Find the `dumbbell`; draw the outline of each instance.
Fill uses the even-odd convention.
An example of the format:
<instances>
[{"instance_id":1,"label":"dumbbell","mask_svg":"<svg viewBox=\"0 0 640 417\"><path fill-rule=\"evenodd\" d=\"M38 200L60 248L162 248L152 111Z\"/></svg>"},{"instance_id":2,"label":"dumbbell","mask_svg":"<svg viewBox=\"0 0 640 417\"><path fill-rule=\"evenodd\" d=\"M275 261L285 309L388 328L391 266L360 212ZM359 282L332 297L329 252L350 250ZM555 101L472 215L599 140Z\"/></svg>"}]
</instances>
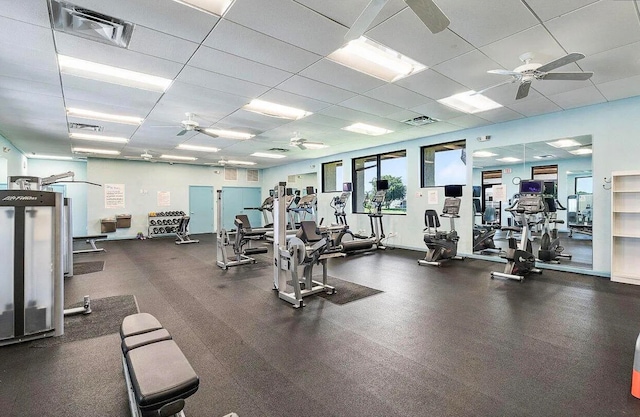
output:
<instances>
[{"instance_id":1,"label":"dumbbell","mask_svg":"<svg viewBox=\"0 0 640 417\"><path fill-rule=\"evenodd\" d=\"M159 232L158 230L160 230L156 227L153 228L153 233L156 234L160 233Z\"/></svg>"},{"instance_id":2,"label":"dumbbell","mask_svg":"<svg viewBox=\"0 0 640 417\"><path fill-rule=\"evenodd\" d=\"M156 224L155 220L150 220L150 225L155 226Z\"/></svg>"}]
</instances>

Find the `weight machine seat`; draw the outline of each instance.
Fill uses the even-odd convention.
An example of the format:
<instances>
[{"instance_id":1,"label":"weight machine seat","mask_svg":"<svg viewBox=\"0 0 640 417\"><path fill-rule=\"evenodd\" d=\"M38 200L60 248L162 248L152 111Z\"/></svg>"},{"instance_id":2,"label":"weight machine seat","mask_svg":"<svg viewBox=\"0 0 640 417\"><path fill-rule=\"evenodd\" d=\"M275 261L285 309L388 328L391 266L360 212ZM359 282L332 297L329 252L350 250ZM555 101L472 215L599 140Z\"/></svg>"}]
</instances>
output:
<instances>
[{"instance_id":1,"label":"weight machine seat","mask_svg":"<svg viewBox=\"0 0 640 417\"><path fill-rule=\"evenodd\" d=\"M502 226L501 230L505 231L522 232L522 228L521 227L513 226Z\"/></svg>"},{"instance_id":2,"label":"weight machine seat","mask_svg":"<svg viewBox=\"0 0 640 417\"><path fill-rule=\"evenodd\" d=\"M124 338L121 343L122 352L126 355L130 350L153 343L165 340L170 340L173 338L166 329L161 329L153 331Z\"/></svg>"},{"instance_id":3,"label":"weight machine seat","mask_svg":"<svg viewBox=\"0 0 640 417\"><path fill-rule=\"evenodd\" d=\"M126 356L126 363L130 376L137 404L143 416L167 416L178 413L184 406L184 400L196 392L199 386L199 378L174 340L163 340L136 348L129 351Z\"/></svg>"},{"instance_id":4,"label":"weight machine seat","mask_svg":"<svg viewBox=\"0 0 640 417\"><path fill-rule=\"evenodd\" d=\"M324 237L317 233L317 226L314 220L309 221L304 221L300 222L300 227L296 235L296 237L300 238L303 242L308 243L314 243L320 241Z\"/></svg>"},{"instance_id":5,"label":"weight machine seat","mask_svg":"<svg viewBox=\"0 0 640 417\"><path fill-rule=\"evenodd\" d=\"M237 214L235 218L234 222L238 230L242 229L242 235L245 237L250 237L263 236L267 232L268 228L260 228L252 229L251 225L247 215L241 214Z\"/></svg>"},{"instance_id":6,"label":"weight machine seat","mask_svg":"<svg viewBox=\"0 0 640 417\"><path fill-rule=\"evenodd\" d=\"M133 336L158 330L163 328L159 321L155 317L148 313L138 313L125 317L120 328L120 334L122 339Z\"/></svg>"}]
</instances>

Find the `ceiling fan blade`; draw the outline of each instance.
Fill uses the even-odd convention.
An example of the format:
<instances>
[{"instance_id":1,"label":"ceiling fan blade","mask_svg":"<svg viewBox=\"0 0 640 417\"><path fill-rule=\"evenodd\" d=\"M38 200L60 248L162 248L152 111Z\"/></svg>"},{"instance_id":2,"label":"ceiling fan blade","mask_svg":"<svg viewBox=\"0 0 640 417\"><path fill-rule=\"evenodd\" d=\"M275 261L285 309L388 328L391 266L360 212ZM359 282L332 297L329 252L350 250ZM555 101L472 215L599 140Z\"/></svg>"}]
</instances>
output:
<instances>
[{"instance_id":1,"label":"ceiling fan blade","mask_svg":"<svg viewBox=\"0 0 640 417\"><path fill-rule=\"evenodd\" d=\"M541 76L540 79L547 80L582 80L582 81L590 79L594 72L559 72L557 73L547 73Z\"/></svg>"},{"instance_id":2,"label":"ceiling fan blade","mask_svg":"<svg viewBox=\"0 0 640 417\"><path fill-rule=\"evenodd\" d=\"M552 70L569 64L577 61L581 59L585 58L585 55L580 53L570 53L570 54L555 60L543 65L536 70L542 72L547 72Z\"/></svg>"},{"instance_id":3,"label":"ceiling fan blade","mask_svg":"<svg viewBox=\"0 0 640 417\"><path fill-rule=\"evenodd\" d=\"M503 85L513 83L518 80L515 78L510 78L512 79L508 79L502 82L485 88L470 95L476 95L481 94L489 90Z\"/></svg>"},{"instance_id":4,"label":"ceiling fan blade","mask_svg":"<svg viewBox=\"0 0 640 417\"><path fill-rule=\"evenodd\" d=\"M344 38L347 41L355 40L362 36L387 2L389 0L371 0L367 6L353 24L347 33Z\"/></svg>"},{"instance_id":5,"label":"ceiling fan blade","mask_svg":"<svg viewBox=\"0 0 640 417\"><path fill-rule=\"evenodd\" d=\"M199 133L209 136L213 138L218 138L219 136L219 135L212 133L208 132L204 129L199 127L197 127L193 129Z\"/></svg>"},{"instance_id":6,"label":"ceiling fan blade","mask_svg":"<svg viewBox=\"0 0 640 417\"><path fill-rule=\"evenodd\" d=\"M529 94L531 83L532 82L529 81L521 83L518 89L516 97L516 100L524 98Z\"/></svg>"},{"instance_id":7,"label":"ceiling fan blade","mask_svg":"<svg viewBox=\"0 0 640 417\"><path fill-rule=\"evenodd\" d=\"M427 27L433 34L439 33L448 27L450 23L450 21L442 11L435 3L433 0L405 0L405 2Z\"/></svg>"},{"instance_id":8,"label":"ceiling fan blade","mask_svg":"<svg viewBox=\"0 0 640 417\"><path fill-rule=\"evenodd\" d=\"M304 145L303 143L297 143L296 146L302 150L306 150L307 149Z\"/></svg>"},{"instance_id":9,"label":"ceiling fan blade","mask_svg":"<svg viewBox=\"0 0 640 417\"><path fill-rule=\"evenodd\" d=\"M188 131L188 130L183 129L183 130L179 132L176 136L181 136L185 135Z\"/></svg>"},{"instance_id":10,"label":"ceiling fan blade","mask_svg":"<svg viewBox=\"0 0 640 417\"><path fill-rule=\"evenodd\" d=\"M504 75L517 76L521 76L521 73L513 71L500 69L496 69L494 70L490 70L486 72L492 74Z\"/></svg>"}]
</instances>

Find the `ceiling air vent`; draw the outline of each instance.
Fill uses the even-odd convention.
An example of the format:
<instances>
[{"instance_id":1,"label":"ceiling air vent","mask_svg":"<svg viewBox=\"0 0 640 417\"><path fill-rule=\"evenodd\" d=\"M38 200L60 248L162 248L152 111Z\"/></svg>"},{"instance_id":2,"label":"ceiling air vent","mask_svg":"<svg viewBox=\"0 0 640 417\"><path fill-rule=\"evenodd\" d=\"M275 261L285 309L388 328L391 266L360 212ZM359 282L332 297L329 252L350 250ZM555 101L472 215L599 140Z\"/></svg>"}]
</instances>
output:
<instances>
[{"instance_id":1,"label":"ceiling air vent","mask_svg":"<svg viewBox=\"0 0 640 417\"><path fill-rule=\"evenodd\" d=\"M274 148L267 149L269 150L267 151L279 152L283 153L285 152L289 152L289 149L281 148L274 147Z\"/></svg>"},{"instance_id":2,"label":"ceiling air vent","mask_svg":"<svg viewBox=\"0 0 640 417\"><path fill-rule=\"evenodd\" d=\"M120 47L127 48L134 28L134 24L87 9L69 3L52 0L50 9L52 25L55 30Z\"/></svg>"},{"instance_id":3,"label":"ceiling air vent","mask_svg":"<svg viewBox=\"0 0 640 417\"><path fill-rule=\"evenodd\" d=\"M70 129L75 129L88 131L101 132L105 129L104 128L103 126L94 125L79 123L72 122L68 124Z\"/></svg>"},{"instance_id":4,"label":"ceiling air vent","mask_svg":"<svg viewBox=\"0 0 640 417\"><path fill-rule=\"evenodd\" d=\"M402 121L402 123L404 123L413 126L421 126L433 123L440 121L439 119L432 118L428 116L420 116L413 118Z\"/></svg>"}]
</instances>

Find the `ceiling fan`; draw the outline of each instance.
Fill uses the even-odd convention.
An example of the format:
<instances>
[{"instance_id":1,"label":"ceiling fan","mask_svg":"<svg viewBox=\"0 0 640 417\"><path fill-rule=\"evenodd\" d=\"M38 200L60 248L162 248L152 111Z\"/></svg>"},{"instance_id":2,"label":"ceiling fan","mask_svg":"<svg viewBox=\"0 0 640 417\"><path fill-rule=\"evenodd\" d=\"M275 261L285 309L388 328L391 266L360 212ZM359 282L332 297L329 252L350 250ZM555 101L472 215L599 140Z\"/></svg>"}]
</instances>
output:
<instances>
[{"instance_id":1,"label":"ceiling fan","mask_svg":"<svg viewBox=\"0 0 640 417\"><path fill-rule=\"evenodd\" d=\"M420 19L433 34L443 31L451 22L433 0L404 0L407 5ZM379 13L389 0L371 0L367 6L359 16L345 36L345 40L349 41L360 38L371 24Z\"/></svg>"},{"instance_id":2,"label":"ceiling fan","mask_svg":"<svg viewBox=\"0 0 640 417\"><path fill-rule=\"evenodd\" d=\"M194 118L196 115L193 113L188 112L184 114L188 117L186 120L181 121L180 126L183 129L175 136L182 136L191 131L195 131L214 138L220 137L213 133L208 132L205 128L201 128L200 125ZM151 126L154 127L164 127L162 128L169 127L174 128L174 126Z\"/></svg>"},{"instance_id":3,"label":"ceiling fan","mask_svg":"<svg viewBox=\"0 0 640 417\"><path fill-rule=\"evenodd\" d=\"M510 76L511 78L500 83L486 88L475 93L480 94L490 89L503 85L518 82L519 86L515 99L521 99L527 96L529 92L531 84L533 80L574 80L581 81L588 80L593 74L593 72L548 72L554 69L561 67L585 58L585 55L581 53L571 53L543 65L532 61L534 57L533 53L527 52L519 57L523 64L512 71L500 69L490 70L487 73Z\"/></svg>"},{"instance_id":4,"label":"ceiling fan","mask_svg":"<svg viewBox=\"0 0 640 417\"><path fill-rule=\"evenodd\" d=\"M139 155L141 156L124 156L125 159L134 160L139 160L153 162L157 162L156 157L147 150L144 150L142 154Z\"/></svg>"},{"instance_id":5,"label":"ceiling fan","mask_svg":"<svg viewBox=\"0 0 640 417\"><path fill-rule=\"evenodd\" d=\"M292 147L297 147L302 150L313 149L319 149L327 147L323 142L314 142L300 137L297 132L294 132L294 137L291 138L289 144Z\"/></svg>"}]
</instances>

